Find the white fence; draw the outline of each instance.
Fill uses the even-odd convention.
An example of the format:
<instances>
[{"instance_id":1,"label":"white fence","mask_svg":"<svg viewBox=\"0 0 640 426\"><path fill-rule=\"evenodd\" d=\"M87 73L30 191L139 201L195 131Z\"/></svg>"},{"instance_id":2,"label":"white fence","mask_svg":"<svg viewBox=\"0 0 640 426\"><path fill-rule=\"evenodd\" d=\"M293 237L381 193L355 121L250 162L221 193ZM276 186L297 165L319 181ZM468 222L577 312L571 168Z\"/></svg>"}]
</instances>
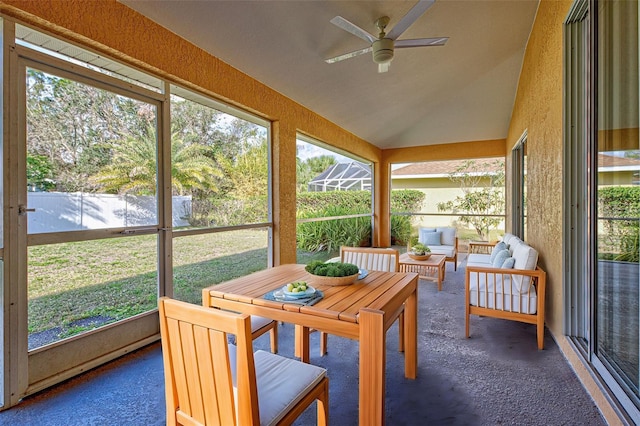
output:
<instances>
[{"instance_id":1,"label":"white fence","mask_svg":"<svg viewBox=\"0 0 640 426\"><path fill-rule=\"evenodd\" d=\"M157 224L157 199L153 196L124 196L104 194L41 192L28 192L28 207L36 212L28 212L28 232L32 234L39 233L142 226L151 226ZM173 196L172 201L172 221L173 227L180 227L190 225L184 217L190 210L191 196Z\"/></svg>"}]
</instances>

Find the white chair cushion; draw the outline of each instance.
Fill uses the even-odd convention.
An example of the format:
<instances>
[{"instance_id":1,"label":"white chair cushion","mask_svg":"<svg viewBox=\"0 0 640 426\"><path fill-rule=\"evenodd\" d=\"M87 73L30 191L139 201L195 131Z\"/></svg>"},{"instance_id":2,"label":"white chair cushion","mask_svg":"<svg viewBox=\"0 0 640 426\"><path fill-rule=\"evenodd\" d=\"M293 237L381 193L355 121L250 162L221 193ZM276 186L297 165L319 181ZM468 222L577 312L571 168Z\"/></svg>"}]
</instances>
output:
<instances>
[{"instance_id":1,"label":"white chair cushion","mask_svg":"<svg viewBox=\"0 0 640 426\"><path fill-rule=\"evenodd\" d=\"M441 246L429 246L430 249L432 254L435 254L444 255L447 257L453 257L455 254L455 247L453 246L439 245Z\"/></svg>"},{"instance_id":2,"label":"white chair cushion","mask_svg":"<svg viewBox=\"0 0 640 426\"><path fill-rule=\"evenodd\" d=\"M273 320L271 319L259 316L252 315L251 318L251 329L252 333L258 330L271 323Z\"/></svg>"},{"instance_id":3,"label":"white chair cushion","mask_svg":"<svg viewBox=\"0 0 640 426\"><path fill-rule=\"evenodd\" d=\"M441 242L442 245L455 246L456 228L450 227L445 227L441 228L436 228L436 232L440 232L442 233Z\"/></svg>"},{"instance_id":4,"label":"white chair cushion","mask_svg":"<svg viewBox=\"0 0 640 426\"><path fill-rule=\"evenodd\" d=\"M281 420L291 407L301 400L308 391L319 383L326 375L326 369L260 350L254 352L254 359L258 392L258 399L261 425L275 425ZM235 345L229 345L229 352L232 368L232 379L235 387L236 383L236 349Z\"/></svg>"},{"instance_id":5,"label":"white chair cushion","mask_svg":"<svg viewBox=\"0 0 640 426\"><path fill-rule=\"evenodd\" d=\"M530 286L528 292L524 293L520 293L515 285L511 285L511 281L512 275L506 274L492 275L472 273L469 276L470 300L470 305L493 309L528 314L535 314L537 310L537 298L535 287Z\"/></svg>"},{"instance_id":6,"label":"white chair cushion","mask_svg":"<svg viewBox=\"0 0 640 426\"><path fill-rule=\"evenodd\" d=\"M273 425L278 423L290 409L294 405L300 401L310 389L316 386L326 375L326 369L260 350L254 353L261 425Z\"/></svg>"},{"instance_id":7,"label":"white chair cushion","mask_svg":"<svg viewBox=\"0 0 640 426\"><path fill-rule=\"evenodd\" d=\"M354 264L359 268L363 268L372 271L377 271L396 272L396 263L395 254L370 253L365 251L360 252L356 251L348 251L343 253L344 255L344 262Z\"/></svg>"}]
</instances>

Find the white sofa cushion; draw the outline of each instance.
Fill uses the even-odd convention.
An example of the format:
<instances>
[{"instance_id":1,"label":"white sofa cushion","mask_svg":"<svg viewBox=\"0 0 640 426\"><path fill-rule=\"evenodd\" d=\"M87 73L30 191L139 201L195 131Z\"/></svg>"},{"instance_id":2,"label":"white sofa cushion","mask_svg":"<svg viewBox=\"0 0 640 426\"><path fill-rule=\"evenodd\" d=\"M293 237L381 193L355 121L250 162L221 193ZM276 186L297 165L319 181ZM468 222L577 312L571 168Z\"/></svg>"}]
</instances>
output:
<instances>
[{"instance_id":1,"label":"white sofa cushion","mask_svg":"<svg viewBox=\"0 0 640 426\"><path fill-rule=\"evenodd\" d=\"M514 254L515 248L522 244L528 245L526 243L519 238L515 236L513 236L509 241L508 245L508 249L512 257Z\"/></svg>"},{"instance_id":2,"label":"white sofa cushion","mask_svg":"<svg viewBox=\"0 0 640 426\"><path fill-rule=\"evenodd\" d=\"M467 266L487 267L491 267L490 254L478 253L470 253L467 258Z\"/></svg>"},{"instance_id":3,"label":"white sofa cushion","mask_svg":"<svg viewBox=\"0 0 640 426\"><path fill-rule=\"evenodd\" d=\"M510 243L510 239L514 237L514 235L509 233L505 233L503 237L502 236L502 241L506 243L508 246Z\"/></svg>"},{"instance_id":4,"label":"white sofa cushion","mask_svg":"<svg viewBox=\"0 0 640 426\"><path fill-rule=\"evenodd\" d=\"M499 274L470 273L469 278L470 300L470 305L493 309L528 314L535 314L537 311L537 294L534 286L530 286L528 291L523 293L518 290L517 286L512 285L512 278L516 278L509 273Z\"/></svg>"},{"instance_id":5,"label":"white sofa cushion","mask_svg":"<svg viewBox=\"0 0 640 426\"><path fill-rule=\"evenodd\" d=\"M515 260L514 269L535 270L538 258L538 252L534 249L525 243L521 243L516 246L512 256ZM525 276L514 276L515 283L519 291L524 292L530 287L531 277Z\"/></svg>"},{"instance_id":6,"label":"white sofa cushion","mask_svg":"<svg viewBox=\"0 0 640 426\"><path fill-rule=\"evenodd\" d=\"M436 228L436 232L440 232L442 233L441 240L441 245L455 246L456 230L456 228L450 227L443 227L441 228Z\"/></svg>"}]
</instances>

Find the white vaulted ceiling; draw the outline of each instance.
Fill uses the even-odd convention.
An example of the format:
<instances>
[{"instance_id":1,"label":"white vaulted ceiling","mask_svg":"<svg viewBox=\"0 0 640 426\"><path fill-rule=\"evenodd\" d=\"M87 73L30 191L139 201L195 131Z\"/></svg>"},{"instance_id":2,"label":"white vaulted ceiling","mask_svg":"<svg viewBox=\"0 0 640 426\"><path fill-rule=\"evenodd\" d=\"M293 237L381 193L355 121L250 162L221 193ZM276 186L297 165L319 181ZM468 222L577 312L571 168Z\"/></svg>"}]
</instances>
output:
<instances>
[{"instance_id":1,"label":"white vaulted ceiling","mask_svg":"<svg viewBox=\"0 0 640 426\"><path fill-rule=\"evenodd\" d=\"M388 73L379 73L370 53L333 64L325 64L325 59L369 46L366 42L330 23L331 19L339 15L377 36L374 20L382 16L390 16L389 29L415 5L416 1L317 1L313 0L287 1L246 1L120 0L125 4L231 65L380 148L389 148L506 138L525 50L539 1L525 0L490 1L486 0L439 0L399 38L450 37L445 46L397 49Z\"/></svg>"}]
</instances>

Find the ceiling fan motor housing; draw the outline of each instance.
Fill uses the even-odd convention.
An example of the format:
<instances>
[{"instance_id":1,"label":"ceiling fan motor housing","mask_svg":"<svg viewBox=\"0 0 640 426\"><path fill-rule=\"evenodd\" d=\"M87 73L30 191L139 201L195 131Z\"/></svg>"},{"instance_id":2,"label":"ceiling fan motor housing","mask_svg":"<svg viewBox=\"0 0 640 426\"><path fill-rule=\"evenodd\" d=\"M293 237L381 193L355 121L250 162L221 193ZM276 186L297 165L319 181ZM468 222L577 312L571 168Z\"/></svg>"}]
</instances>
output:
<instances>
[{"instance_id":1,"label":"ceiling fan motor housing","mask_svg":"<svg viewBox=\"0 0 640 426\"><path fill-rule=\"evenodd\" d=\"M382 64L390 62L393 58L394 54L394 40L386 38L382 38L373 42L372 47L373 61L378 64Z\"/></svg>"}]
</instances>

